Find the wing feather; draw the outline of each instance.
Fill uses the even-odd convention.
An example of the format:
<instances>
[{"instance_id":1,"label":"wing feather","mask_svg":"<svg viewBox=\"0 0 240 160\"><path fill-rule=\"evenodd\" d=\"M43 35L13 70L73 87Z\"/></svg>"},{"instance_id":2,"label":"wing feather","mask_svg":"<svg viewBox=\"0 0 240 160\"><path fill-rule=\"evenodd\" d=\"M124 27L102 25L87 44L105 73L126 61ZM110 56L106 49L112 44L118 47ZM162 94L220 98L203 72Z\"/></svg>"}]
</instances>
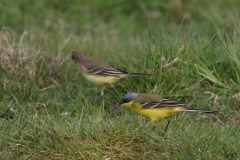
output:
<instances>
[{"instance_id":1,"label":"wing feather","mask_svg":"<svg viewBox=\"0 0 240 160\"><path fill-rule=\"evenodd\" d=\"M188 104L187 103L179 101L166 97L162 97L162 98L158 100L154 100L146 102L143 102L142 104L142 108L145 109L156 108L169 107L173 107L180 106Z\"/></svg>"},{"instance_id":2,"label":"wing feather","mask_svg":"<svg viewBox=\"0 0 240 160\"><path fill-rule=\"evenodd\" d=\"M124 71L112 66L104 66L106 67L92 68L86 68L88 69L88 73L96 75L109 75L118 76L129 75L129 73L125 71Z\"/></svg>"}]
</instances>

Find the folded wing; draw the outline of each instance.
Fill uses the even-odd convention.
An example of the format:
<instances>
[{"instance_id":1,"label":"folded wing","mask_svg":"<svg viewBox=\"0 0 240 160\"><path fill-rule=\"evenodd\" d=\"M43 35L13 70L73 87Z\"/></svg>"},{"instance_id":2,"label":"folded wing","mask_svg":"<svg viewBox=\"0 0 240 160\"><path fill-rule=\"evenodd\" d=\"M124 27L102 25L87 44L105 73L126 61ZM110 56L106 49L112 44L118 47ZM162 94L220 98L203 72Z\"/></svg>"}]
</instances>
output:
<instances>
[{"instance_id":1,"label":"folded wing","mask_svg":"<svg viewBox=\"0 0 240 160\"><path fill-rule=\"evenodd\" d=\"M143 110L144 109L156 108L169 107L173 107L180 106L188 104L187 103L179 101L166 97L160 97L162 98L158 100L154 100L146 102L141 102Z\"/></svg>"},{"instance_id":2,"label":"folded wing","mask_svg":"<svg viewBox=\"0 0 240 160\"><path fill-rule=\"evenodd\" d=\"M125 76L129 75L129 73L125 71L124 71L112 66L103 66L105 67L91 68L86 68L88 69L88 73L96 75L104 75L108 76L106 75L118 76L122 76L127 75Z\"/></svg>"}]
</instances>

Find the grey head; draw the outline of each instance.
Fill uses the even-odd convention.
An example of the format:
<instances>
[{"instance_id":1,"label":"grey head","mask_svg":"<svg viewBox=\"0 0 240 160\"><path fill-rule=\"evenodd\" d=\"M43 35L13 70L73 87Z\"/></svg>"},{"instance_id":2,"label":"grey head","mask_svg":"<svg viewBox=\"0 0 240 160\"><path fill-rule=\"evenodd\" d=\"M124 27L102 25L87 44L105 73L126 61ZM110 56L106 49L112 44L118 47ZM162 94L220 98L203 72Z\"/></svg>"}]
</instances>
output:
<instances>
[{"instance_id":1,"label":"grey head","mask_svg":"<svg viewBox=\"0 0 240 160\"><path fill-rule=\"evenodd\" d=\"M137 98L139 94L138 93L134 93L130 92L130 93L125 94L121 99L119 103L114 109L115 109L119 108L122 104L131 102L133 99Z\"/></svg>"}]
</instances>

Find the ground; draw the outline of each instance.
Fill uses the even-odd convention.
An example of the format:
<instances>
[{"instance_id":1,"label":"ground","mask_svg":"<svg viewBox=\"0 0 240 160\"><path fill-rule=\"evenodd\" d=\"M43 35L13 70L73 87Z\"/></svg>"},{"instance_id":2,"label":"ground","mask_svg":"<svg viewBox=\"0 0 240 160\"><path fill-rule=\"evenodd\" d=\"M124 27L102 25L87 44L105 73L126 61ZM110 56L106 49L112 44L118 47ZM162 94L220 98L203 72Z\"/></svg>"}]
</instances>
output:
<instances>
[{"instance_id":1,"label":"ground","mask_svg":"<svg viewBox=\"0 0 240 160\"><path fill-rule=\"evenodd\" d=\"M121 0L115 1L85 0L81 1L73 0L66 2L40 0L34 3L29 0L23 0L17 1L10 0L0 2L1 23L0 42L0 84L1 88L0 97L0 159L171 159L237 159L240 155L239 131L240 117L240 80L239 76L240 66L240 38L239 20L240 6L237 0L226 1L222 0L214 1L200 0L186 1L182 0L158 1L127 1ZM127 108L121 107L110 116L110 108L111 94L109 89L105 88L106 95L99 105L96 104L100 94L99 88L85 81L78 68L71 60L71 53L75 50L84 51L87 56L114 66L129 72L156 74L152 77L130 77L115 83L116 92L114 96L115 104L126 92L148 93L157 94L173 98L188 103L188 107L200 109L217 110L218 114L191 113L187 112L180 113L170 116L171 122L167 132L161 136L167 123L165 119L159 120L157 128L153 131L149 131L151 127L150 119L142 117L132 112Z\"/></svg>"}]
</instances>

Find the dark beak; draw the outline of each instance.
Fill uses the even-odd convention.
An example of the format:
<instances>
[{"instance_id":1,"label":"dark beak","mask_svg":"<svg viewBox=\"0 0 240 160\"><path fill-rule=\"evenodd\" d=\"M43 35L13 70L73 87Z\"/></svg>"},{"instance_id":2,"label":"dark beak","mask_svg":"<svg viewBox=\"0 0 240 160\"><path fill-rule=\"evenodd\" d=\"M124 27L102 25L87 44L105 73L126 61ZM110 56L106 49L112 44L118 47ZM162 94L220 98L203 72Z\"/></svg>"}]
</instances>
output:
<instances>
[{"instance_id":1,"label":"dark beak","mask_svg":"<svg viewBox=\"0 0 240 160\"><path fill-rule=\"evenodd\" d=\"M73 61L75 58L75 56L73 55L71 57Z\"/></svg>"},{"instance_id":2,"label":"dark beak","mask_svg":"<svg viewBox=\"0 0 240 160\"><path fill-rule=\"evenodd\" d=\"M121 106L120 102L117 106L115 106L113 110L114 110L120 107Z\"/></svg>"}]
</instances>

